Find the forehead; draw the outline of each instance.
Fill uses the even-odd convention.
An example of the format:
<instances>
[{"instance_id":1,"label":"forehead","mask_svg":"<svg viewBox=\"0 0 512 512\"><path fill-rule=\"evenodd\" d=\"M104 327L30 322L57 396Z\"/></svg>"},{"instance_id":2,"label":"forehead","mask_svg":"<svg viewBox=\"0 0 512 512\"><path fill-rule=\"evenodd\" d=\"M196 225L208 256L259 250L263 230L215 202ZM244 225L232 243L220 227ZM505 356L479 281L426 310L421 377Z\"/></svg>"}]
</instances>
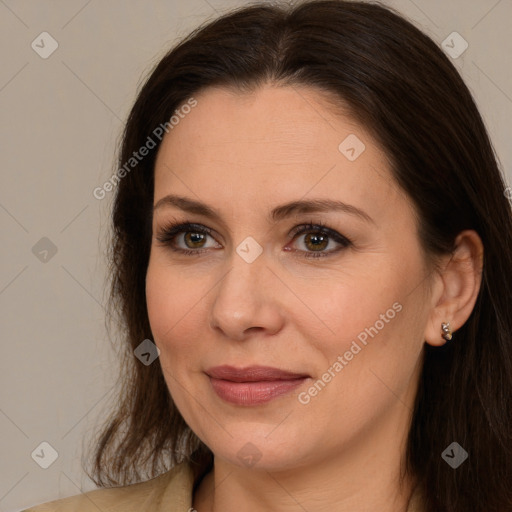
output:
<instances>
[{"instance_id":1,"label":"forehead","mask_svg":"<svg viewBox=\"0 0 512 512\"><path fill-rule=\"evenodd\" d=\"M162 140L155 167L155 200L170 192L192 193L204 199L211 197L219 202L235 195L240 201L245 200L248 207L262 206L262 201L266 203L297 199L305 196L328 195L336 199L379 207L384 199L389 200L399 192L390 172L388 159L364 128L353 119L335 110L322 91L306 87L265 85L250 93L242 93L222 88L209 88L194 96L198 104L183 116Z\"/></svg>"}]
</instances>

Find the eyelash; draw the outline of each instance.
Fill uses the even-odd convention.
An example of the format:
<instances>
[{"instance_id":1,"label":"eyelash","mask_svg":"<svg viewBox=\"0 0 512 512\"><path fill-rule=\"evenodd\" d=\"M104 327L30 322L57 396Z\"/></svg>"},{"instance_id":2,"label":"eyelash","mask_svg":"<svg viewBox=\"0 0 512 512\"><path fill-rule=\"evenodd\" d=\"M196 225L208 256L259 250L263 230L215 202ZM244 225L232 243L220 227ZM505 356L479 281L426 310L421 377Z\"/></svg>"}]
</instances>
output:
<instances>
[{"instance_id":1,"label":"eyelash","mask_svg":"<svg viewBox=\"0 0 512 512\"><path fill-rule=\"evenodd\" d=\"M173 242L178 235L189 232L209 235L213 237L213 230L200 224L171 222L161 228L156 238L162 245L167 246L173 251L189 256L198 256L209 249L197 249L199 250L177 248L173 246ZM312 233L325 235L336 242L341 244L342 248L325 252L299 251L304 253L302 256L306 258L313 258L326 257L338 252L352 245L352 242L346 237L338 233L321 222L314 223L312 222L297 226L292 230L293 240L299 235Z\"/></svg>"}]
</instances>

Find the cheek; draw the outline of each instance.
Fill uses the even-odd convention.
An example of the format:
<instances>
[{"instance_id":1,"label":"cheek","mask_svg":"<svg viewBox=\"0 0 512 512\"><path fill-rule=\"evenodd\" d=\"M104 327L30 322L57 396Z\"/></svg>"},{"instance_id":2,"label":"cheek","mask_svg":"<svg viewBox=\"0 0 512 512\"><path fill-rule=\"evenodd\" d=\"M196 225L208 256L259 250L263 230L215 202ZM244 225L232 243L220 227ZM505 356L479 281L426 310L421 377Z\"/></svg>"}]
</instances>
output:
<instances>
[{"instance_id":1,"label":"cheek","mask_svg":"<svg viewBox=\"0 0 512 512\"><path fill-rule=\"evenodd\" d=\"M160 348L164 360L166 352L180 339L179 332L183 325L183 318L190 309L189 302L182 292L183 289L187 289L182 283L183 278L164 266L150 261L146 277L146 299L148 316L155 344Z\"/></svg>"},{"instance_id":2,"label":"cheek","mask_svg":"<svg viewBox=\"0 0 512 512\"><path fill-rule=\"evenodd\" d=\"M302 304L298 307L304 312L294 318L301 318L303 332L309 332L314 343L321 352L338 353L349 349L353 340L359 340L363 342L367 339L372 339L369 330L374 336L383 337L389 325L397 322L399 305L392 306L400 300L400 285L389 269L380 268L377 272L360 271L338 276L340 278L327 280L306 288L298 295L306 298L307 309ZM378 275L379 282L375 283ZM376 323L377 331L373 328Z\"/></svg>"},{"instance_id":3,"label":"cheek","mask_svg":"<svg viewBox=\"0 0 512 512\"><path fill-rule=\"evenodd\" d=\"M159 271L155 266L150 264L146 277L146 300L149 320L153 335L158 339L171 327L170 322L170 316L169 312L174 311L174 298L173 294L167 292L168 285L165 280L165 274Z\"/></svg>"},{"instance_id":4,"label":"cheek","mask_svg":"<svg viewBox=\"0 0 512 512\"><path fill-rule=\"evenodd\" d=\"M171 270L168 266L150 262L146 277L146 300L149 320L154 341L161 352L162 365L170 369L171 365L179 367L182 372L184 360L195 357L195 351L199 350L198 343L191 342L191 340L199 340L204 331L199 325L198 315L204 315L205 311L201 307L200 298L204 296L205 290L197 287L202 284L198 283L192 284L191 280L181 273Z\"/></svg>"},{"instance_id":5,"label":"cheek","mask_svg":"<svg viewBox=\"0 0 512 512\"><path fill-rule=\"evenodd\" d=\"M343 356L343 369L339 372L345 376L338 378L333 387L341 386L350 388L355 383L366 379L367 385L373 384L378 388L383 385L368 370L372 368L392 383L401 372L407 369L407 365L413 363L421 346L417 331L421 323L422 307L421 287L414 289L421 278L422 268L415 260L388 258L374 265L366 265L365 269L339 275L337 280L322 282L323 286L309 287L309 294L300 295L308 298L307 303L315 315L308 310L306 315L301 315L302 328L317 353L321 356L315 370L323 373L337 361L338 356ZM368 389L370 393L376 390Z\"/></svg>"}]
</instances>

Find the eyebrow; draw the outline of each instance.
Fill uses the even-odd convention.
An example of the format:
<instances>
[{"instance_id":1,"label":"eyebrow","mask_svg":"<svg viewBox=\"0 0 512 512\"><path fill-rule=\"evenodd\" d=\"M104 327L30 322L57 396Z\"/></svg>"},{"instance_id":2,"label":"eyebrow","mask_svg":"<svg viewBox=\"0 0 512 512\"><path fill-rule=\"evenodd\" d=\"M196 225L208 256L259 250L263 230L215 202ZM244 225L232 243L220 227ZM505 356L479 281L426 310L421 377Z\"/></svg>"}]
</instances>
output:
<instances>
[{"instance_id":1,"label":"eyebrow","mask_svg":"<svg viewBox=\"0 0 512 512\"><path fill-rule=\"evenodd\" d=\"M320 212L341 211L356 216L369 223L375 224L375 221L364 211L352 205L337 200L325 199L314 199L310 200L300 200L289 202L274 208L269 215L269 222L275 223L296 214ZM166 195L157 202L153 208L153 212L165 206L173 206L187 212L204 216L217 221L221 221L221 216L215 209L203 203L186 197L175 195Z\"/></svg>"}]
</instances>

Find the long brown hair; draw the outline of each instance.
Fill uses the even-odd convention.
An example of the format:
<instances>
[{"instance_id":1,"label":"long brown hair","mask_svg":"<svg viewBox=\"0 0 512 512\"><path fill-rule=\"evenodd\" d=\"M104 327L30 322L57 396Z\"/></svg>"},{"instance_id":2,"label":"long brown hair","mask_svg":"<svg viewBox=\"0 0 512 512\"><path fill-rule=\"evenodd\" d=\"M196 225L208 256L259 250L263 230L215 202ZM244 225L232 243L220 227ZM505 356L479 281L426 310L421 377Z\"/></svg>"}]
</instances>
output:
<instances>
[{"instance_id":1,"label":"long brown hair","mask_svg":"<svg viewBox=\"0 0 512 512\"><path fill-rule=\"evenodd\" d=\"M283 85L306 85L334 95L373 136L388 155L396 181L414 203L419 220L421 244L429 260L452 251L457 233L465 229L476 229L484 244L484 263L481 288L472 314L447 345L440 348L424 345L422 369L407 446L407 470L416 478L425 498L426 512L503 512L512 510L512 212L493 147L471 94L450 60L432 40L390 8L374 3L337 0L312 0L287 8L255 4L234 10L198 28L172 49L156 66L140 90L126 124L119 156L119 167L126 171L118 176L112 220L113 230L109 255L112 274L110 312L122 328L122 373L118 400L94 447L93 473L89 475L98 486L124 485L155 476L186 459L202 468L211 465L212 454L185 423L170 397L158 359L146 367L132 353L145 338L152 339L145 299L145 279L150 250L155 158L159 144L131 168L125 167L135 151L145 145L158 126L167 126L171 115L199 91L214 84L249 91L267 82ZM455 440L470 454L467 461L453 470L440 455Z\"/></svg>"}]
</instances>

